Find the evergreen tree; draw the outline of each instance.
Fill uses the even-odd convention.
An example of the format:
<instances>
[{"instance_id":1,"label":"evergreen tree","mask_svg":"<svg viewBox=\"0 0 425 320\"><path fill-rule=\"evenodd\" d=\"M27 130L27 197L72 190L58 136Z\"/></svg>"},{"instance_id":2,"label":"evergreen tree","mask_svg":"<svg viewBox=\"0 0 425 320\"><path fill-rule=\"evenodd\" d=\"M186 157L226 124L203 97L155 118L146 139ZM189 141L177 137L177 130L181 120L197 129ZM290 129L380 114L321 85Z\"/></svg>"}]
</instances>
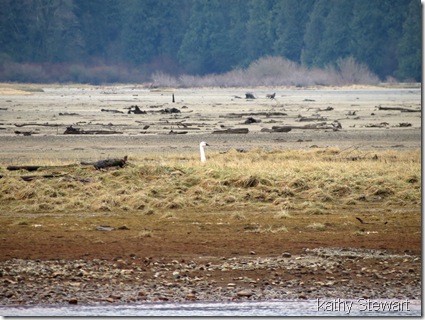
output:
<instances>
[{"instance_id":1,"label":"evergreen tree","mask_svg":"<svg viewBox=\"0 0 425 320\"><path fill-rule=\"evenodd\" d=\"M397 53L399 64L396 75L402 79L412 79L416 81L421 81L421 38L421 3L417 0L411 0L409 6L403 25L403 34L398 44Z\"/></svg>"},{"instance_id":2,"label":"evergreen tree","mask_svg":"<svg viewBox=\"0 0 425 320\"><path fill-rule=\"evenodd\" d=\"M301 61L301 54L303 47L304 36L308 19L315 3L315 1L309 0L287 0L285 1L277 1L274 5L272 12L274 13L273 22L273 33L274 35L273 52L277 55L285 57L292 61L300 63Z\"/></svg>"}]
</instances>

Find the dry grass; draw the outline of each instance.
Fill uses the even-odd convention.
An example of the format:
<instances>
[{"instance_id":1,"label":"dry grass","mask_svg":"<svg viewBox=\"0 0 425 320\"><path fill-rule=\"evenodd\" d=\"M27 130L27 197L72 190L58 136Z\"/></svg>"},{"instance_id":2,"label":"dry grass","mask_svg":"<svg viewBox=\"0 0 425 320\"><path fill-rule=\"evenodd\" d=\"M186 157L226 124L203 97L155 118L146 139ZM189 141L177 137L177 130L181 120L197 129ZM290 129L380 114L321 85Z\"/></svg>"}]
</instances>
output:
<instances>
[{"instance_id":1,"label":"dry grass","mask_svg":"<svg viewBox=\"0 0 425 320\"><path fill-rule=\"evenodd\" d=\"M200 164L196 155L184 156L179 155L130 159L131 165L119 170L97 171L84 167L46 169L35 173L7 171L3 165L0 170L0 211L6 213L18 212L43 213L103 212L137 212L148 215L180 209L198 209L202 211L228 209L239 212L235 219L244 219L243 210L274 210L277 219L290 217L288 211L315 215L328 214L343 209L355 208L357 204L384 207L394 205L420 208L421 198L421 165L420 150L406 151L382 151L370 152L354 150L348 151L329 148L298 151L273 151L255 150L242 154L235 152L224 154L212 154L207 163ZM30 182L22 181L21 175L41 175L52 171L64 174L58 178L34 180Z\"/></svg>"}]
</instances>

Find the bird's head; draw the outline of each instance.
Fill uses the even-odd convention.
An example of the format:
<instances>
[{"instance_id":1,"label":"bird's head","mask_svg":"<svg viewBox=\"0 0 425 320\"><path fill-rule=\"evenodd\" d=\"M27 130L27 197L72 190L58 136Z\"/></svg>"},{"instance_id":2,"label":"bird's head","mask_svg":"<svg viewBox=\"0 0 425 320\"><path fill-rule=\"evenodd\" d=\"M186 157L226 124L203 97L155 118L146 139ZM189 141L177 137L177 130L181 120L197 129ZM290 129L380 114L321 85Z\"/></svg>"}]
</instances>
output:
<instances>
[{"instance_id":1,"label":"bird's head","mask_svg":"<svg viewBox=\"0 0 425 320\"><path fill-rule=\"evenodd\" d=\"M200 144L200 148L201 147L209 146L209 144L204 141L203 140Z\"/></svg>"}]
</instances>

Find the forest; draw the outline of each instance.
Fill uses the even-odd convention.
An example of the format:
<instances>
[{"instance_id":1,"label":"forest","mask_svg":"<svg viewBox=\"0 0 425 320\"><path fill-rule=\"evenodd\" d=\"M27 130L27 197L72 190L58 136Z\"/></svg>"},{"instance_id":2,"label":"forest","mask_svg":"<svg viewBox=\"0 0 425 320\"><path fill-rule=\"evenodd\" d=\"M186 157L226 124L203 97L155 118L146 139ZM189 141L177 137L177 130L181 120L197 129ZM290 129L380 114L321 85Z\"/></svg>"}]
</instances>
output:
<instances>
[{"instance_id":1,"label":"forest","mask_svg":"<svg viewBox=\"0 0 425 320\"><path fill-rule=\"evenodd\" d=\"M264 84L328 84L329 73L355 83L384 81L421 82L421 58L422 10L420 0L152 0L0 0L0 81L51 83L127 83L158 82L174 84L195 82L212 76L216 84L238 85L238 81L229 81L230 78L257 79L266 78L275 80L258 82ZM290 73L293 77L314 79L309 82L293 79L289 82L284 79Z\"/></svg>"}]
</instances>

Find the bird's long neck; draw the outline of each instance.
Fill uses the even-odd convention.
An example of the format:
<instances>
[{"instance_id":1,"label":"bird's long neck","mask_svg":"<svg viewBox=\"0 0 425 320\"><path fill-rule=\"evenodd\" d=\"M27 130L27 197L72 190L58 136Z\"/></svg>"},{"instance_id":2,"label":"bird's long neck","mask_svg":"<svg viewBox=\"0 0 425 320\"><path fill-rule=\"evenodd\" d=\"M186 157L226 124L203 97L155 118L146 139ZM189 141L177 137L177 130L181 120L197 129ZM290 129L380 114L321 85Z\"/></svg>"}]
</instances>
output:
<instances>
[{"instance_id":1,"label":"bird's long neck","mask_svg":"<svg viewBox=\"0 0 425 320\"><path fill-rule=\"evenodd\" d=\"M206 160L206 158L204 148L203 146L200 146L200 152L201 162L205 162Z\"/></svg>"}]
</instances>

